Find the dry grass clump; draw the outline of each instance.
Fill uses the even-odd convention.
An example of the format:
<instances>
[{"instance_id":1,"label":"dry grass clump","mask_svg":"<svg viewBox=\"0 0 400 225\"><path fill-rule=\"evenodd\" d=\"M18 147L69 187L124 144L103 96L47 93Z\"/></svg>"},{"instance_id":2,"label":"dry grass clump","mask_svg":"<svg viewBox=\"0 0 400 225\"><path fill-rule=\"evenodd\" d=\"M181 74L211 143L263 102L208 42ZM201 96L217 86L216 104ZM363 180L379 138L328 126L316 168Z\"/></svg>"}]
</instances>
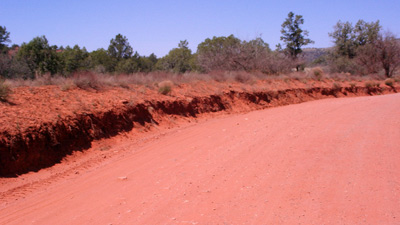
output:
<instances>
[{"instance_id":1,"label":"dry grass clump","mask_svg":"<svg viewBox=\"0 0 400 225\"><path fill-rule=\"evenodd\" d=\"M329 73L331 74L327 74L324 76L335 81L353 81L362 79L366 79L358 75L352 75L349 73Z\"/></svg>"},{"instance_id":2,"label":"dry grass clump","mask_svg":"<svg viewBox=\"0 0 400 225\"><path fill-rule=\"evenodd\" d=\"M89 72L84 72L86 73L80 73L74 74L73 79L74 83L78 88L86 90L91 89L99 90L103 87L103 83L99 81L99 76L93 73Z\"/></svg>"},{"instance_id":3,"label":"dry grass clump","mask_svg":"<svg viewBox=\"0 0 400 225\"><path fill-rule=\"evenodd\" d=\"M371 81L367 81L366 83L365 81L365 87L369 89L375 88L379 88L380 87L380 83L378 82Z\"/></svg>"},{"instance_id":4,"label":"dry grass clump","mask_svg":"<svg viewBox=\"0 0 400 225\"><path fill-rule=\"evenodd\" d=\"M248 83L254 80L254 76L252 74L245 72L240 71L238 72L237 72L233 74L235 82L236 81L242 83Z\"/></svg>"},{"instance_id":5,"label":"dry grass clump","mask_svg":"<svg viewBox=\"0 0 400 225\"><path fill-rule=\"evenodd\" d=\"M366 82L374 78L378 78L377 75L365 76L353 75L342 73L333 73L335 74L324 73L323 69L319 67L314 68L306 68L305 71L288 73L276 75L269 75L258 71L211 71L207 74L203 74L192 72L180 74L158 71L147 73L121 74L108 74L96 73L92 71L83 71L77 72L68 77L46 74L39 77L33 80L27 80L19 79L5 80L10 87L29 86L58 85L64 91L77 88L85 90L102 90L108 87L120 87L130 89L137 85L142 85L152 89L157 87L160 93L170 94L173 84L186 84L200 81L204 81L208 83L213 81L225 83L236 82L249 84L253 84L261 80L271 84L276 81L282 81L288 84L295 81L299 81L305 84L315 81L320 81L327 82L329 79L339 83L343 81L353 81ZM392 80L388 80L388 86L396 81L396 76ZM168 80L170 85L162 83ZM376 85L367 84L365 85L376 86ZM160 84L158 86L153 84Z\"/></svg>"},{"instance_id":6,"label":"dry grass clump","mask_svg":"<svg viewBox=\"0 0 400 225\"><path fill-rule=\"evenodd\" d=\"M301 81L310 77L310 75L309 77L306 73L302 72L292 72L288 74L287 73L287 77L290 79L292 79L296 80Z\"/></svg>"},{"instance_id":7,"label":"dry grass clump","mask_svg":"<svg viewBox=\"0 0 400 225\"><path fill-rule=\"evenodd\" d=\"M333 90L340 90L341 89L341 85L338 83L334 82L332 86Z\"/></svg>"},{"instance_id":8,"label":"dry grass clump","mask_svg":"<svg viewBox=\"0 0 400 225\"><path fill-rule=\"evenodd\" d=\"M69 79L66 79L63 83L58 86L60 86L62 91L66 91L71 90L77 87L75 83L74 84L73 80Z\"/></svg>"},{"instance_id":9,"label":"dry grass clump","mask_svg":"<svg viewBox=\"0 0 400 225\"><path fill-rule=\"evenodd\" d=\"M324 72L320 67L316 67L312 69L312 73L317 80L319 81L323 78Z\"/></svg>"},{"instance_id":10,"label":"dry grass clump","mask_svg":"<svg viewBox=\"0 0 400 225\"><path fill-rule=\"evenodd\" d=\"M368 82L364 82L366 83L364 84L366 88L372 88L374 86L374 82L370 81L366 81Z\"/></svg>"},{"instance_id":11,"label":"dry grass clump","mask_svg":"<svg viewBox=\"0 0 400 225\"><path fill-rule=\"evenodd\" d=\"M158 91L160 94L167 95L172 91L173 83L172 81L168 80L164 81L163 81L159 83L158 82L158 87L159 87Z\"/></svg>"},{"instance_id":12,"label":"dry grass clump","mask_svg":"<svg viewBox=\"0 0 400 225\"><path fill-rule=\"evenodd\" d=\"M389 78L384 81L385 85L390 86L388 87L393 87L395 83L395 80L391 78Z\"/></svg>"},{"instance_id":13,"label":"dry grass clump","mask_svg":"<svg viewBox=\"0 0 400 225\"><path fill-rule=\"evenodd\" d=\"M11 93L11 90L8 84L7 85L4 81L0 81L0 100L1 102L5 102L8 101L10 93Z\"/></svg>"}]
</instances>

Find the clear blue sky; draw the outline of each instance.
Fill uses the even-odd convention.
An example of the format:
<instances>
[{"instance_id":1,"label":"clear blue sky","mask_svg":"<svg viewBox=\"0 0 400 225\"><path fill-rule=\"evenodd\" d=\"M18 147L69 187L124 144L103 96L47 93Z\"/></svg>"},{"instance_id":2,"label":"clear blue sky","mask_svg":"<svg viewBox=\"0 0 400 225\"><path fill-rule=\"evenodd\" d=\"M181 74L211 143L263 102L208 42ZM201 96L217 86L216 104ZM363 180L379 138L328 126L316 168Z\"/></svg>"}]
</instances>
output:
<instances>
[{"instance_id":1,"label":"clear blue sky","mask_svg":"<svg viewBox=\"0 0 400 225\"><path fill-rule=\"evenodd\" d=\"M400 0L394 0L304 0L300 1L290 0L271 1L263 0L200 0L196 1L186 0L164 1L108 0L0 0L0 26L6 26L11 35L12 43L19 44L29 41L36 36L45 35L52 45L72 46L76 44L91 51L101 48L107 48L111 39L119 33L127 37L133 49L141 55L147 55L154 53L159 57L164 56L182 40L187 39L192 50L196 51L198 44L207 38L215 36L226 36L232 34L243 40L249 40L261 35L273 50L276 44L280 42L280 27L290 11L302 15L305 20L303 28L309 31L311 39L316 43L309 47L332 47L332 42L328 35L338 20L356 23L359 18L369 22L379 20L385 31L389 30L400 37Z\"/></svg>"}]
</instances>

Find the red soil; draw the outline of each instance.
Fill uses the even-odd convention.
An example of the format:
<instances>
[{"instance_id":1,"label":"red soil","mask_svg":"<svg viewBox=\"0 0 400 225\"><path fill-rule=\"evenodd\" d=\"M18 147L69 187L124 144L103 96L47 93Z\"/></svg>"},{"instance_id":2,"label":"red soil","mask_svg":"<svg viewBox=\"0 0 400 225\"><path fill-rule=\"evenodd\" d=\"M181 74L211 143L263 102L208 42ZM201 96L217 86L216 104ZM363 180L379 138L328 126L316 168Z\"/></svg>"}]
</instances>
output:
<instances>
[{"instance_id":1,"label":"red soil","mask_svg":"<svg viewBox=\"0 0 400 225\"><path fill-rule=\"evenodd\" d=\"M65 90L61 87L57 86L27 87L14 88L11 96L10 103L0 103L0 133L6 132L15 135L28 129L36 129L43 124L51 124L63 119L72 118L85 113L99 113L108 111L117 108L126 107L126 105L133 105L147 101L161 101L185 99L190 100L194 97L198 97L214 95L219 95L230 91L251 93L257 91L273 91L300 88L306 89L315 87L332 88L334 81L320 81L310 80L301 82L297 80L287 80L289 81L278 80L264 81L260 81L249 83L222 83L213 81L205 82L194 82L186 84L180 84L174 87L171 94L167 96L159 94L156 86L131 85L127 88L115 87L106 87L99 91L93 90L85 90L77 89ZM351 81L359 87L365 86L363 82ZM350 87L349 82L338 82L344 87Z\"/></svg>"},{"instance_id":2,"label":"red soil","mask_svg":"<svg viewBox=\"0 0 400 225\"><path fill-rule=\"evenodd\" d=\"M144 135L135 129L118 136L93 142L93 147L84 152L78 152L66 158L62 163L35 173L24 174L16 178L0 178L0 224L400 224L400 210L400 148L400 94L382 96L334 99L329 99L263 110L237 115L217 115L220 118L202 119L196 124L189 124L176 117L169 117L174 128L167 130L168 123L162 123L150 134Z\"/></svg>"},{"instance_id":3,"label":"red soil","mask_svg":"<svg viewBox=\"0 0 400 225\"><path fill-rule=\"evenodd\" d=\"M0 103L0 124L0 176L13 176L51 166L60 161L66 156L78 150L84 150L90 148L94 140L112 137L122 132L135 131L140 132L174 126L175 119L190 121L208 112L247 112L252 110L307 101L321 98L391 93L399 89L386 87L367 89L359 82L352 88L348 82L340 83L341 88L335 87L334 82L328 80L322 81L304 80L279 80L251 81L244 83L194 82L175 86L170 96L159 95L155 86L136 86L132 85L127 88L109 88L99 91L86 91L78 89L66 90L56 86L34 87L25 87L15 89L9 103Z\"/></svg>"}]
</instances>

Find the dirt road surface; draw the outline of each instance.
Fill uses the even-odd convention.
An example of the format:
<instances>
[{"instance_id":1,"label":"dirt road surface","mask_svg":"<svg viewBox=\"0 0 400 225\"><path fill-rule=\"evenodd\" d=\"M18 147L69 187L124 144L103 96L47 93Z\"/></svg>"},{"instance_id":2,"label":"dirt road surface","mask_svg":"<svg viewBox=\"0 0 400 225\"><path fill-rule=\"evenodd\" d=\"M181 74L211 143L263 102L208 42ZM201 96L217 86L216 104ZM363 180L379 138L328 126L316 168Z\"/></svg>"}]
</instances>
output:
<instances>
[{"instance_id":1,"label":"dirt road surface","mask_svg":"<svg viewBox=\"0 0 400 225\"><path fill-rule=\"evenodd\" d=\"M109 151L116 151L120 148L127 148L124 157L114 157L94 168L82 171L78 174L50 182L43 180L41 184L19 193L9 192L0 203L0 224L400 224L400 93L382 96L335 99L329 99L206 120L170 131L147 143L140 145L132 143L116 143ZM43 171L26 176L40 176Z\"/></svg>"}]
</instances>

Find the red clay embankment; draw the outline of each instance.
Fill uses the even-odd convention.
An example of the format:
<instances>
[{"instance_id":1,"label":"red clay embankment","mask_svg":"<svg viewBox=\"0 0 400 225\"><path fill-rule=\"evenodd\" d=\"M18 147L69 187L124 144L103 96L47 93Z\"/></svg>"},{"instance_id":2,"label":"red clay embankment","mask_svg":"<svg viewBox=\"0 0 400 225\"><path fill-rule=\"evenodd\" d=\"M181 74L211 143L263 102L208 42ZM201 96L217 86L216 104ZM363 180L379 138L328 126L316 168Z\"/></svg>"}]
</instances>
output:
<instances>
[{"instance_id":1,"label":"red clay embankment","mask_svg":"<svg viewBox=\"0 0 400 225\"><path fill-rule=\"evenodd\" d=\"M400 116L400 94L387 95L337 99L333 98L227 116L223 118L204 120L196 124L175 129L139 146L130 140L119 141L110 147L109 152L124 151L124 156L111 158L89 170L79 170L79 174L72 173L67 176L50 180L40 180L46 170L23 175L19 178L7 178L28 183L27 187L20 190L8 192L0 202L0 224L203 224L400 224L400 218ZM282 98L292 96L307 96L300 90L282 93ZM36 177L38 183L32 186L29 181L31 177ZM237 101L248 102L240 97Z\"/></svg>"},{"instance_id":2,"label":"red clay embankment","mask_svg":"<svg viewBox=\"0 0 400 225\"><path fill-rule=\"evenodd\" d=\"M359 86L332 87L330 83L321 86L292 88L279 88L272 90L265 90L258 85L255 89L246 89L234 87L209 91L207 90L200 93L193 93L189 95L163 96L153 94L148 94L147 90L142 90L142 95L148 95L141 100L137 97L138 91L133 92L129 90L119 91L113 90L103 93L67 92L61 91L55 87L42 87L31 90L23 89L26 93L18 100L25 99L25 103L14 103L1 105L3 112L2 122L3 128L0 132L0 176L13 176L51 166L58 162L64 157L72 152L86 149L90 147L93 140L115 136L120 132L129 131L138 127L147 127L155 125L162 125L165 121L165 115L175 115L181 117L195 117L199 114L224 111L229 112L243 112L325 98L395 93L399 88L380 87L370 88ZM42 105L35 103L44 99L39 99L41 94L47 92L52 95L47 99L54 104L41 103ZM75 96L76 101L80 108L71 108L72 103L71 96ZM19 111L11 111L19 106L25 104L25 108ZM125 100L113 99L117 95L125 96ZM87 103L81 98L92 99ZM131 96L136 94L136 98Z\"/></svg>"}]
</instances>

